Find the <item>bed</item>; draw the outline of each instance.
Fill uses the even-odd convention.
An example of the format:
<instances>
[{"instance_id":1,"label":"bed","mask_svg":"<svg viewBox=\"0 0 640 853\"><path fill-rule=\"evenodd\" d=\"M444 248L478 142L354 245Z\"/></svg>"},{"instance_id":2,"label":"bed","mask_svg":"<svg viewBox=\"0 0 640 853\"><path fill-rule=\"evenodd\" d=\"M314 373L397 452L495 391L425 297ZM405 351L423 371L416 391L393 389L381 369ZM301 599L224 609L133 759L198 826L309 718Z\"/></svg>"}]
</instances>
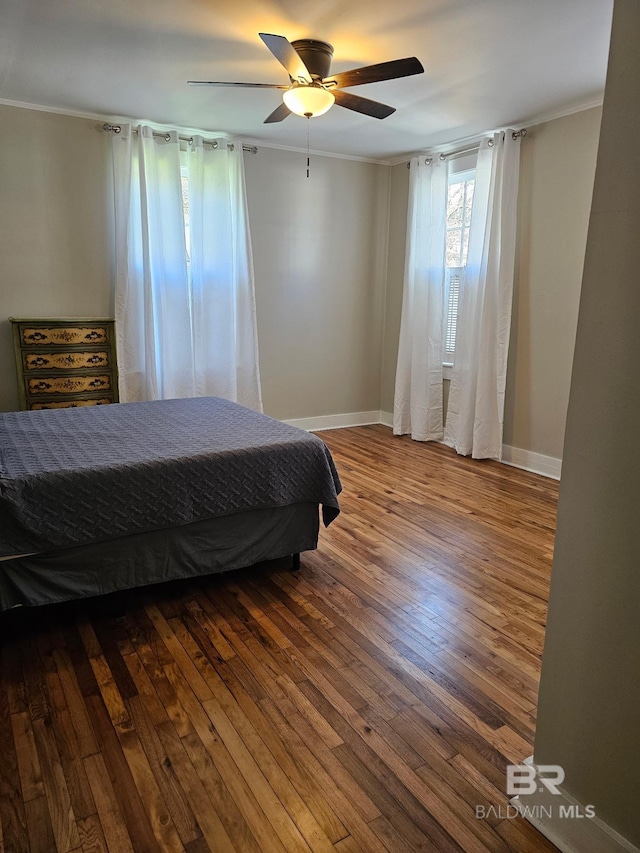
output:
<instances>
[{"instance_id":1,"label":"bed","mask_svg":"<svg viewBox=\"0 0 640 853\"><path fill-rule=\"evenodd\" d=\"M330 452L320 438L221 398L209 397L0 414L0 609L48 604L161 582L251 566L262 561L294 555L317 547L320 515L326 526L339 514L340 481Z\"/></svg>"}]
</instances>

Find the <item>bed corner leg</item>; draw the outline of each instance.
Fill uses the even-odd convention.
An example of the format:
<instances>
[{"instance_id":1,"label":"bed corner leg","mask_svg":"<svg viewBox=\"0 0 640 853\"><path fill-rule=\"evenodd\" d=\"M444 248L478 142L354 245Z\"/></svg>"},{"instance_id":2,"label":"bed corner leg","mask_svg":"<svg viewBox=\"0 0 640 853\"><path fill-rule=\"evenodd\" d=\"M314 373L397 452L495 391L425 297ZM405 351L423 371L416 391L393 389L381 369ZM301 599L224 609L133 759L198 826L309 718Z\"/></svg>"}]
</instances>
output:
<instances>
[{"instance_id":1,"label":"bed corner leg","mask_svg":"<svg viewBox=\"0 0 640 853\"><path fill-rule=\"evenodd\" d=\"M300 552L292 554L292 564L291 571L300 571Z\"/></svg>"}]
</instances>

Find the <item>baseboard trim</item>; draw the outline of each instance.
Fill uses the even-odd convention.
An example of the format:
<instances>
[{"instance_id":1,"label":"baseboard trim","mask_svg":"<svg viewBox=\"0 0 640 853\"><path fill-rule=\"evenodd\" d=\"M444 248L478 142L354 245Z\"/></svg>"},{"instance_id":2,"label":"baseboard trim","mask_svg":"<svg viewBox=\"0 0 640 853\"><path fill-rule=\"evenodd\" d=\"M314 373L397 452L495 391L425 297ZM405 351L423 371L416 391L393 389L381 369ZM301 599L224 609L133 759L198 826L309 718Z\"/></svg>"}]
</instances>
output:
<instances>
[{"instance_id":1,"label":"baseboard trim","mask_svg":"<svg viewBox=\"0 0 640 853\"><path fill-rule=\"evenodd\" d=\"M305 430L310 432L375 424L381 423L381 412L377 410L363 412L339 414L295 419L286 420L285 423Z\"/></svg>"},{"instance_id":2,"label":"baseboard trim","mask_svg":"<svg viewBox=\"0 0 640 853\"><path fill-rule=\"evenodd\" d=\"M510 804L515 807L526 820L534 826L563 853L640 853L640 849L623 837L597 816L597 807L581 804L559 786L557 794L551 794L544 785L536 786L536 791L531 794L516 796L510 800ZM533 756L523 762L535 767ZM586 816L591 809L595 809L595 817Z\"/></svg>"},{"instance_id":3,"label":"baseboard trim","mask_svg":"<svg viewBox=\"0 0 640 853\"><path fill-rule=\"evenodd\" d=\"M363 412L330 415L286 420L286 423L311 432L375 424L381 424L389 428L393 428L393 413L380 410L372 410ZM504 444L502 463L554 479L560 479L561 465L561 459L556 458L510 446Z\"/></svg>"},{"instance_id":4,"label":"baseboard trim","mask_svg":"<svg viewBox=\"0 0 640 853\"><path fill-rule=\"evenodd\" d=\"M561 459L506 445L503 445L503 455L501 461L505 464L558 480L560 479L562 461Z\"/></svg>"}]
</instances>

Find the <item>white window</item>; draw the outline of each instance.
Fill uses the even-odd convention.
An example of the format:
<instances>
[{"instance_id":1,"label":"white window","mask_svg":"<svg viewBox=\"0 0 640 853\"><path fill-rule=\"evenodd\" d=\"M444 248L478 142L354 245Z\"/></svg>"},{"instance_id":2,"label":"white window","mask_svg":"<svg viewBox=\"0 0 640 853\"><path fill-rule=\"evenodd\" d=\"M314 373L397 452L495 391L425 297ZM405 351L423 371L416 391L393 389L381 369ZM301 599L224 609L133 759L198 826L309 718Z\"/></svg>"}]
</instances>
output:
<instances>
[{"instance_id":1,"label":"white window","mask_svg":"<svg viewBox=\"0 0 640 853\"><path fill-rule=\"evenodd\" d=\"M456 161L450 164L446 222L446 255L444 331L444 365L452 365L455 350L460 291L466 265L468 248L470 222L475 182L475 170L456 171Z\"/></svg>"}]
</instances>

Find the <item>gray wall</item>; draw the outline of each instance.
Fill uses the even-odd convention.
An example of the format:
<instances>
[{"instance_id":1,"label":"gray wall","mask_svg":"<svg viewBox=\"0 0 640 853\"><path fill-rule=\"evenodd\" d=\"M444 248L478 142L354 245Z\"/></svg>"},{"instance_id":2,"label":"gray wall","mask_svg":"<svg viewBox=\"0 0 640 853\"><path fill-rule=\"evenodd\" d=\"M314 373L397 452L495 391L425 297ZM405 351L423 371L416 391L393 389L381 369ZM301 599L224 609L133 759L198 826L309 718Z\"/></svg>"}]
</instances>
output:
<instances>
[{"instance_id":1,"label":"gray wall","mask_svg":"<svg viewBox=\"0 0 640 853\"><path fill-rule=\"evenodd\" d=\"M561 459L589 214L594 179L601 109L595 108L531 127L521 147L521 168L519 186L519 217L513 313L505 405L504 444Z\"/></svg>"},{"instance_id":2,"label":"gray wall","mask_svg":"<svg viewBox=\"0 0 640 853\"><path fill-rule=\"evenodd\" d=\"M306 155L261 147L256 155L244 156L256 278L256 295L262 384L265 411L280 420L379 410L382 332L386 265L388 170L386 166L338 158L311 156L310 178L306 178Z\"/></svg>"},{"instance_id":3,"label":"gray wall","mask_svg":"<svg viewBox=\"0 0 640 853\"><path fill-rule=\"evenodd\" d=\"M385 299L385 325L384 329L381 398L381 410L388 413L393 412L395 377L402 308L402 301L409 185L409 169L403 163L390 168L389 207L389 234L387 280Z\"/></svg>"},{"instance_id":4,"label":"gray wall","mask_svg":"<svg viewBox=\"0 0 640 853\"><path fill-rule=\"evenodd\" d=\"M112 314L112 228L113 216L109 149L107 135L96 132L94 121L0 105L0 308L0 410L13 410L19 406L9 316L108 316Z\"/></svg>"},{"instance_id":5,"label":"gray wall","mask_svg":"<svg viewBox=\"0 0 640 853\"><path fill-rule=\"evenodd\" d=\"M261 148L256 155L245 154L250 222L254 247L261 367L265 412L282 419L379 410L384 284L386 268L388 172L387 166L313 155L310 179L306 178L305 154ZM108 316L113 314L113 217L109 135L96 131L96 121L0 105L0 324L0 411L19 407L8 316Z\"/></svg>"},{"instance_id":6,"label":"gray wall","mask_svg":"<svg viewBox=\"0 0 640 853\"><path fill-rule=\"evenodd\" d=\"M582 804L593 804L600 819L640 848L640 767L638 745L640 726L640 471L640 384L637 377L640 360L640 239L640 165L637 154L640 131L640 54L637 49L640 32L640 4L635 0L616 0L595 187L589 227L567 427L548 623L542 670L535 752L536 763L562 765L566 774L565 789Z\"/></svg>"},{"instance_id":7,"label":"gray wall","mask_svg":"<svg viewBox=\"0 0 640 853\"><path fill-rule=\"evenodd\" d=\"M305 154L261 147L257 155L245 154L249 210L254 246L260 354L265 410L274 417L289 419L392 409L402 294L409 173L404 163L393 167L332 157L312 156L310 179L306 179ZM0 105L3 130L0 147L0 410L18 407L8 316L109 315L113 310L113 246L109 136L96 131L96 121ZM583 256L601 110L593 109L532 128L522 147L519 246L505 418L505 443L556 458L561 455Z\"/></svg>"}]
</instances>

